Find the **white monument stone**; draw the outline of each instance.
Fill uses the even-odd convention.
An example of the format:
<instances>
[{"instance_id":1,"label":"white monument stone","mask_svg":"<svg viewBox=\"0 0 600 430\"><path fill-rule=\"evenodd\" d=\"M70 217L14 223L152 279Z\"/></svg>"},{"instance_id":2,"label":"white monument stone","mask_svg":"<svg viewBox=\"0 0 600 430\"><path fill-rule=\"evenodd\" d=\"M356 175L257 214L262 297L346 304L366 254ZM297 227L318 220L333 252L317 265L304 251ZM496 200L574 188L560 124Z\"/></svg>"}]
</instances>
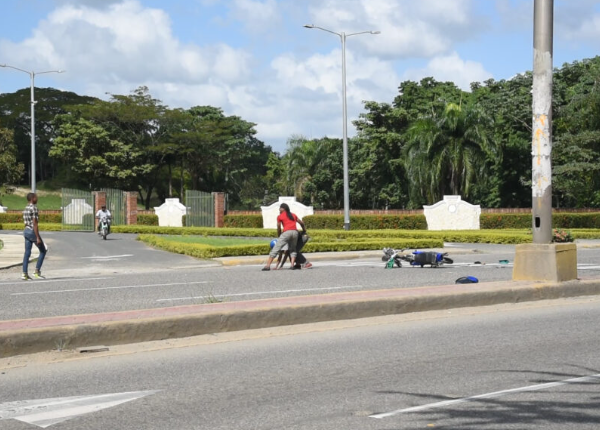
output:
<instances>
[{"instance_id":1,"label":"white monument stone","mask_svg":"<svg viewBox=\"0 0 600 430\"><path fill-rule=\"evenodd\" d=\"M424 206L424 212L429 230L480 230L480 221L481 209L480 205L473 205L467 202L461 200L461 196L444 196L443 200L431 206Z\"/></svg>"},{"instance_id":2,"label":"white monument stone","mask_svg":"<svg viewBox=\"0 0 600 430\"><path fill-rule=\"evenodd\" d=\"M7 207L1 206L0 207L0 213L6 213L7 209Z\"/></svg>"},{"instance_id":3,"label":"white monument stone","mask_svg":"<svg viewBox=\"0 0 600 430\"><path fill-rule=\"evenodd\" d=\"M261 208L263 219L263 228L268 229L277 229L277 217L280 215L279 208L282 203L286 203L290 208L291 212L297 215L301 219L305 216L314 214L314 210L312 206L308 206L296 201L296 197L279 197L279 201L268 206L261 206Z\"/></svg>"},{"instance_id":4,"label":"white monument stone","mask_svg":"<svg viewBox=\"0 0 600 430\"><path fill-rule=\"evenodd\" d=\"M93 207L87 203L85 199L72 199L70 204L67 205L63 210L63 223L69 225L84 225L84 216L88 214L94 215Z\"/></svg>"},{"instance_id":5,"label":"white monument stone","mask_svg":"<svg viewBox=\"0 0 600 430\"><path fill-rule=\"evenodd\" d=\"M159 226L178 227L182 227L183 225L182 217L186 214L186 207L180 202L178 198L169 198L159 207L155 207L155 213L158 217L159 221Z\"/></svg>"}]
</instances>

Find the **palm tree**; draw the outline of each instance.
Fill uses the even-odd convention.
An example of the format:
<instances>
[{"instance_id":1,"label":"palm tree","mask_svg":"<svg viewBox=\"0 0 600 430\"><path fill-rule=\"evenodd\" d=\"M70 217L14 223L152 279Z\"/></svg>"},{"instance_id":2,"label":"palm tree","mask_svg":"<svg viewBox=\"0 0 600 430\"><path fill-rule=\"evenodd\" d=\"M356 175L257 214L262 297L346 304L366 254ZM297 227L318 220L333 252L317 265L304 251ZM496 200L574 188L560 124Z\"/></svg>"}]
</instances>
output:
<instances>
[{"instance_id":1,"label":"palm tree","mask_svg":"<svg viewBox=\"0 0 600 430\"><path fill-rule=\"evenodd\" d=\"M491 164L498 162L501 155L498 147L491 137L492 119L477 105L462 106L452 103L447 103L441 115L432 115L418 119L409 130L409 140L405 148L404 160L414 195L420 196L430 204L441 199L446 192L468 198L474 181L484 181L487 177L486 173Z\"/></svg>"},{"instance_id":2,"label":"palm tree","mask_svg":"<svg viewBox=\"0 0 600 430\"><path fill-rule=\"evenodd\" d=\"M295 194L300 199L304 198L306 193L305 187L306 183L310 181L319 168L322 163L327 156L327 148L326 141L321 139L317 140L308 140L301 136L294 136L288 140L288 150L286 154L287 174L288 183L292 186ZM314 195L310 192L311 204L314 204Z\"/></svg>"}]
</instances>

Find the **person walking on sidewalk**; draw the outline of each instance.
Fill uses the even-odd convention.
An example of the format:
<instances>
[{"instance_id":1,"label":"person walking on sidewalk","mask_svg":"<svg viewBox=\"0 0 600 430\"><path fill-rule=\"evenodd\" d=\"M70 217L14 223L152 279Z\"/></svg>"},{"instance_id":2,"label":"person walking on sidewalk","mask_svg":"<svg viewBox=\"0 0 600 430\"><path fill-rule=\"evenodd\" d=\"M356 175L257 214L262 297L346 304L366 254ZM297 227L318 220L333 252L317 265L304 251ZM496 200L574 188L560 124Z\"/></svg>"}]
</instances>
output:
<instances>
[{"instance_id":1,"label":"person walking on sidewalk","mask_svg":"<svg viewBox=\"0 0 600 430\"><path fill-rule=\"evenodd\" d=\"M291 268L293 271L295 268L296 250L298 235L297 224L301 225L303 232L305 232L306 228L303 222L296 215L291 212L289 207L286 203L282 203L279 208L280 214L277 218L277 227L278 239L269 256L266 266L263 267L262 271L269 271L272 263L274 259L282 248L287 244L290 252Z\"/></svg>"},{"instance_id":2,"label":"person walking on sidewalk","mask_svg":"<svg viewBox=\"0 0 600 430\"><path fill-rule=\"evenodd\" d=\"M39 255L36 266L35 272L33 276L34 279L44 279L41 273L42 266L47 250L45 245L40 236L38 222L39 224L39 215L37 206L38 196L34 193L28 193L27 198L28 204L23 212L23 219L25 226L24 230L25 252L23 262L23 272L21 278L23 280L28 280L32 279L28 274L28 265L31 254L32 246L35 244L39 250Z\"/></svg>"}]
</instances>

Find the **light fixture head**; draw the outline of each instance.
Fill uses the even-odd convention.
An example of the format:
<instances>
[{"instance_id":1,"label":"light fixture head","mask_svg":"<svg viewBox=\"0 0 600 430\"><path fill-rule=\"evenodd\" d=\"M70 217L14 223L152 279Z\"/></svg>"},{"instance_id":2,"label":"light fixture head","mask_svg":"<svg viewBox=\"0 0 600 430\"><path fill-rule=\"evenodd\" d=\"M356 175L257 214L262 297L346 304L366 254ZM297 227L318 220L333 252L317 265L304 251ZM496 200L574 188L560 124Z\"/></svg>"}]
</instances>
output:
<instances>
[{"instance_id":1,"label":"light fixture head","mask_svg":"<svg viewBox=\"0 0 600 430\"><path fill-rule=\"evenodd\" d=\"M303 26L306 28L313 28L315 27L314 24L307 24Z\"/></svg>"}]
</instances>

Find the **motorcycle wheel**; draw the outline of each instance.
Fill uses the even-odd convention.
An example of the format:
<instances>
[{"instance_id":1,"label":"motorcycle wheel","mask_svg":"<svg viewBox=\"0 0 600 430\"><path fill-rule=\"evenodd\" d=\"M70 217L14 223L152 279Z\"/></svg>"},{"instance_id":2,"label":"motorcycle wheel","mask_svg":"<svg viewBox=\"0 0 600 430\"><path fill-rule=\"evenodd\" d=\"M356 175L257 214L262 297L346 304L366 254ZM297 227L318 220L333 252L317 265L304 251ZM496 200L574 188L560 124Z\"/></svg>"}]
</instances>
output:
<instances>
[{"instance_id":1,"label":"motorcycle wheel","mask_svg":"<svg viewBox=\"0 0 600 430\"><path fill-rule=\"evenodd\" d=\"M382 261L387 262L389 259L389 257L385 255L382 256Z\"/></svg>"},{"instance_id":2,"label":"motorcycle wheel","mask_svg":"<svg viewBox=\"0 0 600 430\"><path fill-rule=\"evenodd\" d=\"M107 232L106 229L103 229L102 232L102 236L103 240L106 240L107 236Z\"/></svg>"}]
</instances>

